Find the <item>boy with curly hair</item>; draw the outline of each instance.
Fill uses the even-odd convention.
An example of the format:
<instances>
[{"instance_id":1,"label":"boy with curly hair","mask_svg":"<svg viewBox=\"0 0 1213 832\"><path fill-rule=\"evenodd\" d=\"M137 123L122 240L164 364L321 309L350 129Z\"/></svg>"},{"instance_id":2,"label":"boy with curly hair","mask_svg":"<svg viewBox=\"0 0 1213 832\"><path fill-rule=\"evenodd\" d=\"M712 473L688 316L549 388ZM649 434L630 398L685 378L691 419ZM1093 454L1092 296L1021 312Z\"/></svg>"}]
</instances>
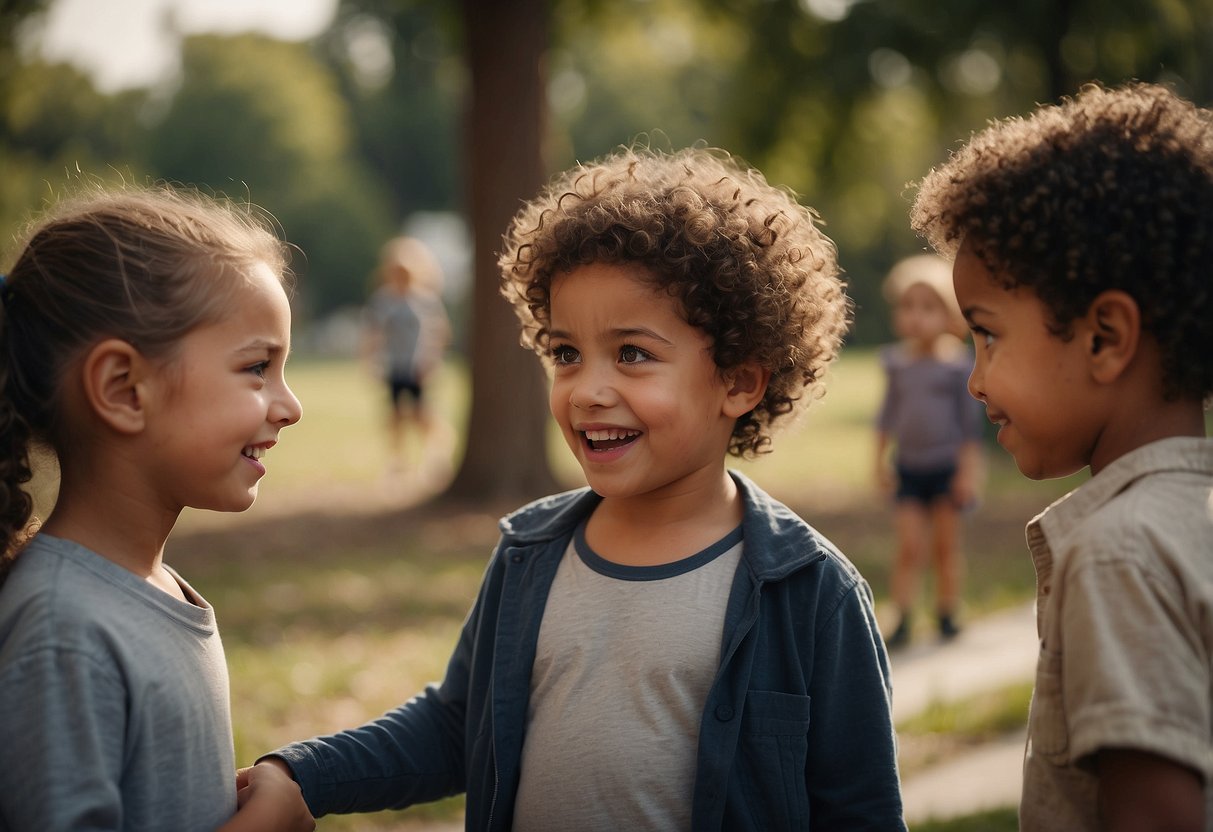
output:
<instances>
[{"instance_id":1,"label":"boy with curly hair","mask_svg":"<svg viewBox=\"0 0 1213 832\"><path fill-rule=\"evenodd\" d=\"M1205 437L1204 405L1213 386L1213 118L1160 86L1136 83L1116 89L1088 86L1071 100L989 126L922 182L911 221L936 250L955 257L953 285L978 347L970 385L1021 471L1033 479L1065 476L1089 466L1092 478L1031 521L1026 532L1037 574L1040 654L1031 712L1020 818L1024 830L1213 829L1213 443Z\"/></svg>"},{"instance_id":2,"label":"boy with curly hair","mask_svg":"<svg viewBox=\"0 0 1213 832\"><path fill-rule=\"evenodd\" d=\"M589 830L878 830L903 829L887 664L866 581L831 543L723 461L767 450L772 428L815 397L848 324L849 309L832 242L819 231L812 212L724 153L693 149L670 154L629 149L561 175L515 217L502 253L503 289L521 319L523 339L552 369L550 408L590 486L538 500L502 520L500 540L443 682L364 727L282 748L271 761L288 764L315 815L405 806L465 791L468 829Z\"/></svg>"}]
</instances>

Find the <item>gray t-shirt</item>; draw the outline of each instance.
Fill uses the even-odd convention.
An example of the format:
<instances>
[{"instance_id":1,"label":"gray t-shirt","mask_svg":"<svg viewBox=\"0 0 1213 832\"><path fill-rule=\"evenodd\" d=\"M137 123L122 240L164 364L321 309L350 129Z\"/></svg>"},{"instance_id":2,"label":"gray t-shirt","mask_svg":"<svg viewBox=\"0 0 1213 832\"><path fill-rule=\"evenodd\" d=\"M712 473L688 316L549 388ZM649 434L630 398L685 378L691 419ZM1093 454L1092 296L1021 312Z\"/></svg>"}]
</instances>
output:
<instances>
[{"instance_id":1,"label":"gray t-shirt","mask_svg":"<svg viewBox=\"0 0 1213 832\"><path fill-rule=\"evenodd\" d=\"M689 829L700 723L706 698L718 669L726 603L742 550L741 528L694 556L656 567L628 567L605 561L586 545L583 526L577 531L557 571L544 612L533 669L521 774L513 827L526 832Z\"/></svg>"},{"instance_id":2,"label":"gray t-shirt","mask_svg":"<svg viewBox=\"0 0 1213 832\"><path fill-rule=\"evenodd\" d=\"M898 344L881 350L881 364L887 376L887 389L877 417L877 429L892 436L896 444L896 464L911 471L924 472L942 470L956 465L961 445L981 439L983 407L966 389L973 361L967 350L960 350L950 359L911 355Z\"/></svg>"},{"instance_id":3,"label":"gray t-shirt","mask_svg":"<svg viewBox=\"0 0 1213 832\"><path fill-rule=\"evenodd\" d=\"M0 810L0 830L50 832L58 830L145 830L149 832L212 832L235 812L235 774L227 668L212 608L173 572L192 604L177 600L112 562L72 542L40 534L19 557L0 593Z\"/></svg>"},{"instance_id":4,"label":"gray t-shirt","mask_svg":"<svg viewBox=\"0 0 1213 832\"><path fill-rule=\"evenodd\" d=\"M404 294L385 288L381 288L372 294L365 313L368 324L380 331L382 336L381 359L389 378L419 379L441 356L447 317L441 301L437 296L411 291Z\"/></svg>"}]
</instances>

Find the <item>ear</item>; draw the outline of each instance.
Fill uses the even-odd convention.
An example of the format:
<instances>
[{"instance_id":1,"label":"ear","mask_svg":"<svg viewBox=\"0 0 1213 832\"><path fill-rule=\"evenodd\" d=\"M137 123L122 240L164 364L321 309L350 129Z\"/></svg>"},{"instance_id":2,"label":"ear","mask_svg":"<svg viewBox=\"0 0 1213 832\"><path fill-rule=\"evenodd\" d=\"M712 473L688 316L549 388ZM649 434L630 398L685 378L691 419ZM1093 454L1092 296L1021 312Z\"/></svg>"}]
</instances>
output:
<instances>
[{"instance_id":1,"label":"ear","mask_svg":"<svg viewBox=\"0 0 1213 832\"><path fill-rule=\"evenodd\" d=\"M144 427L146 414L144 381L148 370L148 363L134 346L119 339L108 339L97 344L87 353L82 366L85 399L96 415L111 428L120 433L130 435L137 433Z\"/></svg>"},{"instance_id":2,"label":"ear","mask_svg":"<svg viewBox=\"0 0 1213 832\"><path fill-rule=\"evenodd\" d=\"M753 362L747 362L724 373L724 380L727 388L726 399L724 405L724 414L731 418L739 418L754 409L762 399L766 392L770 376L770 371Z\"/></svg>"},{"instance_id":3,"label":"ear","mask_svg":"<svg viewBox=\"0 0 1213 832\"><path fill-rule=\"evenodd\" d=\"M1141 317L1139 305L1129 294L1120 290L1108 290L1098 295L1090 305L1083 321L1081 336L1085 341L1092 376L1098 383L1107 384L1114 382L1125 372L1137 354L1141 338Z\"/></svg>"}]
</instances>

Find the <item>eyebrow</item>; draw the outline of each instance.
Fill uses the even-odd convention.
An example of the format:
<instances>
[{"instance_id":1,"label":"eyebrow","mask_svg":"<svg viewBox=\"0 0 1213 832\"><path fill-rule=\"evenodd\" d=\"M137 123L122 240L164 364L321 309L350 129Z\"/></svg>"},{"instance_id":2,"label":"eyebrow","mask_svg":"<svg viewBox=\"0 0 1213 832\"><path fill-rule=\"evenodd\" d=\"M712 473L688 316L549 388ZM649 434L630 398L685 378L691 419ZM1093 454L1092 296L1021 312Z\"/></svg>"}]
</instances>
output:
<instances>
[{"instance_id":1,"label":"eyebrow","mask_svg":"<svg viewBox=\"0 0 1213 832\"><path fill-rule=\"evenodd\" d=\"M286 352L287 348L279 341L261 338L260 337L243 344L238 349L239 352L266 351L273 353L276 352Z\"/></svg>"},{"instance_id":2,"label":"eyebrow","mask_svg":"<svg viewBox=\"0 0 1213 832\"><path fill-rule=\"evenodd\" d=\"M971 322L975 313L991 314L990 310L978 305L962 308L962 315L966 320Z\"/></svg>"},{"instance_id":3,"label":"eyebrow","mask_svg":"<svg viewBox=\"0 0 1213 832\"><path fill-rule=\"evenodd\" d=\"M635 337L640 337L658 341L667 345L672 345L672 342L651 329L640 327L623 327L610 330L610 334L617 339L627 339ZM563 330L552 330L548 333L550 338L573 340L571 335Z\"/></svg>"}]
</instances>

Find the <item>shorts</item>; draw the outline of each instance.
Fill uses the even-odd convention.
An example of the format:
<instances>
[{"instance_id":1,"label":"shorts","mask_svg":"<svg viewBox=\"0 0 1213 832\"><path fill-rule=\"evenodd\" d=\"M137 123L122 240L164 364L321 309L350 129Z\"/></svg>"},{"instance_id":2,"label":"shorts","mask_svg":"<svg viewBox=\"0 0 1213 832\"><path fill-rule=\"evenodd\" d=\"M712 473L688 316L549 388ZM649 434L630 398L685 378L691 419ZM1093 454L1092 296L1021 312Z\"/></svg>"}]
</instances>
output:
<instances>
[{"instance_id":1,"label":"shorts","mask_svg":"<svg viewBox=\"0 0 1213 832\"><path fill-rule=\"evenodd\" d=\"M388 383L391 401L394 406L399 406L403 395L408 394L414 402L420 402L422 395L422 386L418 379L410 375L397 375L389 378Z\"/></svg>"},{"instance_id":2,"label":"shorts","mask_svg":"<svg viewBox=\"0 0 1213 832\"><path fill-rule=\"evenodd\" d=\"M894 498L899 502L917 502L923 505L930 505L940 498L950 498L952 481L956 473L956 466L926 471L910 471L898 465L897 469L898 483Z\"/></svg>"}]
</instances>

